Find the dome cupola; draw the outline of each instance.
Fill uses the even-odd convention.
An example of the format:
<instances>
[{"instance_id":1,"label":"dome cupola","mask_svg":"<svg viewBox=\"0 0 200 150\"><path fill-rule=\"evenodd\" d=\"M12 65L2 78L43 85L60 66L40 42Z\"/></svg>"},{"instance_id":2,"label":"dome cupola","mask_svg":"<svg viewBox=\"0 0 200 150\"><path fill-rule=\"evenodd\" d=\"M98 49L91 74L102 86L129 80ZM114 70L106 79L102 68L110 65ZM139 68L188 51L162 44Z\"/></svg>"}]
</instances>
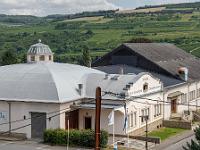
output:
<instances>
[{"instance_id":1,"label":"dome cupola","mask_svg":"<svg viewBox=\"0 0 200 150\"><path fill-rule=\"evenodd\" d=\"M51 50L48 45L46 45L40 42L42 41L39 39L37 44L32 45L29 49L27 53L27 61L28 63L35 62L39 62L43 61L47 62L52 61L53 63L53 54Z\"/></svg>"}]
</instances>

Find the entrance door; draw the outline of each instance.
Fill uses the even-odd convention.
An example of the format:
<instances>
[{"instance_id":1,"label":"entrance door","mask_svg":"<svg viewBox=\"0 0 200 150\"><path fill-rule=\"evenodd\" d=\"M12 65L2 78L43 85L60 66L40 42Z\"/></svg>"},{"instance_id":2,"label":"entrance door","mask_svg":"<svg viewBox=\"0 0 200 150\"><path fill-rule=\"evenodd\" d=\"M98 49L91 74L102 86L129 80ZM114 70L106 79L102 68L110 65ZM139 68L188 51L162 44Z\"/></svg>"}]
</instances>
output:
<instances>
[{"instance_id":1,"label":"entrance door","mask_svg":"<svg viewBox=\"0 0 200 150\"><path fill-rule=\"evenodd\" d=\"M171 111L172 113L176 113L177 109L177 100L175 99L176 100L171 100Z\"/></svg>"},{"instance_id":2,"label":"entrance door","mask_svg":"<svg viewBox=\"0 0 200 150\"><path fill-rule=\"evenodd\" d=\"M91 117L85 117L85 129L91 129L92 127L92 121Z\"/></svg>"},{"instance_id":3,"label":"entrance door","mask_svg":"<svg viewBox=\"0 0 200 150\"><path fill-rule=\"evenodd\" d=\"M78 129L79 121L79 110L76 110L66 113L65 122L66 129L68 129L68 119L69 121L69 129Z\"/></svg>"},{"instance_id":4,"label":"entrance door","mask_svg":"<svg viewBox=\"0 0 200 150\"><path fill-rule=\"evenodd\" d=\"M32 112L31 115L31 137L34 138L43 138L43 134L46 129L46 113L40 113Z\"/></svg>"}]
</instances>

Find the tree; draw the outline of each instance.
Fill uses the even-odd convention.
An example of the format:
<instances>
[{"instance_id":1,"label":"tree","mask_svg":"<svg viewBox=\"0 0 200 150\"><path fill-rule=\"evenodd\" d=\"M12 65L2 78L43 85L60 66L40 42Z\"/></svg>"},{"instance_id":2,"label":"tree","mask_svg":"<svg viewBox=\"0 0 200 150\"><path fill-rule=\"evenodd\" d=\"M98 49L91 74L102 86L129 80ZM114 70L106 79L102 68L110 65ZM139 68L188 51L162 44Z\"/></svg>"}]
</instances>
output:
<instances>
[{"instance_id":1,"label":"tree","mask_svg":"<svg viewBox=\"0 0 200 150\"><path fill-rule=\"evenodd\" d=\"M17 62L17 57L15 53L13 51L9 50L7 51L5 51L2 56L1 59L1 64L4 65L16 64Z\"/></svg>"},{"instance_id":2,"label":"tree","mask_svg":"<svg viewBox=\"0 0 200 150\"><path fill-rule=\"evenodd\" d=\"M191 140L191 143L188 143L187 141L187 145L182 148L185 150L200 150L200 127L198 127L195 131L195 139L197 140L193 141L195 140Z\"/></svg>"},{"instance_id":3,"label":"tree","mask_svg":"<svg viewBox=\"0 0 200 150\"><path fill-rule=\"evenodd\" d=\"M149 39L145 38L134 38L129 41L127 42L130 43L151 43L153 42Z\"/></svg>"},{"instance_id":4,"label":"tree","mask_svg":"<svg viewBox=\"0 0 200 150\"><path fill-rule=\"evenodd\" d=\"M87 47L85 47L82 52L82 61L84 62L82 62L84 66L91 67L91 58L89 50Z\"/></svg>"}]
</instances>

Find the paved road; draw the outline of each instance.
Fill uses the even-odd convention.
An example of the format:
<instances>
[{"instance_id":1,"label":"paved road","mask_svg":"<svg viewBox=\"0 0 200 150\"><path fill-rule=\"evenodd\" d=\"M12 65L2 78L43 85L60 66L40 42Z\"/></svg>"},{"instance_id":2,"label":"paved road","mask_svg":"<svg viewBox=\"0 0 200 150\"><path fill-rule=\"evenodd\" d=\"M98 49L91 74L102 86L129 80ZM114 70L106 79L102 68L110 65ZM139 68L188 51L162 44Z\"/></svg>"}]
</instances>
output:
<instances>
[{"instance_id":1,"label":"paved road","mask_svg":"<svg viewBox=\"0 0 200 150\"><path fill-rule=\"evenodd\" d=\"M195 138L194 134L193 136L186 138L180 141L179 142L169 146L170 147L168 147L162 150L183 150L183 148L181 147L186 146L186 143L191 141L191 139L195 139Z\"/></svg>"},{"instance_id":2,"label":"paved road","mask_svg":"<svg viewBox=\"0 0 200 150\"><path fill-rule=\"evenodd\" d=\"M15 142L0 141L0 150L67 150L67 148L66 147L50 146L46 145L31 141ZM76 148L75 148L69 148L69 150L80 150ZM81 150L85 150L87 149L79 149Z\"/></svg>"}]
</instances>

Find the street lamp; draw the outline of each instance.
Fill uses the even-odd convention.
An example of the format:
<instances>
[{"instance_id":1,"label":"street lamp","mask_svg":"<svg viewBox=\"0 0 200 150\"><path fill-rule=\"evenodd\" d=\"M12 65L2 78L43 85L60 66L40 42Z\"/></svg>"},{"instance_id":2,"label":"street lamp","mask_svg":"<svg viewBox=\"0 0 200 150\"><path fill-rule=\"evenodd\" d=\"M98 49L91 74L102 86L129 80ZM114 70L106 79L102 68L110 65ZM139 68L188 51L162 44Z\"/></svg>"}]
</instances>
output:
<instances>
[{"instance_id":1,"label":"street lamp","mask_svg":"<svg viewBox=\"0 0 200 150\"><path fill-rule=\"evenodd\" d=\"M143 119L145 119L146 125L146 132L145 130L146 136L146 141L145 146L146 150L148 150L148 138L147 140L148 136L148 122L149 116L148 115L144 115L142 116L138 116L141 117Z\"/></svg>"}]
</instances>

